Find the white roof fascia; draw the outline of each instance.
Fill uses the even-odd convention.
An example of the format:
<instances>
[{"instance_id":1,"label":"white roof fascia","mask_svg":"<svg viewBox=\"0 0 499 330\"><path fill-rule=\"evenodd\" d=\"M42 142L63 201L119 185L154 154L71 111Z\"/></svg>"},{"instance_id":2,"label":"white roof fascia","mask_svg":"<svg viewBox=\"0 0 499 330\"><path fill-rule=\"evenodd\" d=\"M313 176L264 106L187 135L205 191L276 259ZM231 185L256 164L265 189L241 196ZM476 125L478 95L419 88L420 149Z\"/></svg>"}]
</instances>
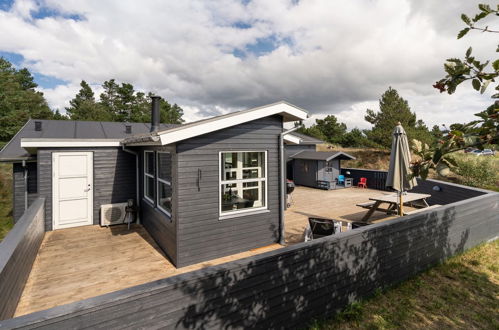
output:
<instances>
[{"instance_id":1,"label":"white roof fascia","mask_svg":"<svg viewBox=\"0 0 499 330\"><path fill-rule=\"evenodd\" d=\"M50 139L28 138L21 138L21 147L24 148L54 147L119 147L121 139Z\"/></svg>"},{"instance_id":2,"label":"white roof fascia","mask_svg":"<svg viewBox=\"0 0 499 330\"><path fill-rule=\"evenodd\" d=\"M224 117L203 121L196 123L184 125L180 127L157 133L160 137L162 145L166 145L222 129L266 117L279 114L283 116L285 121L297 121L306 119L308 117L308 113L302 109L284 102L280 102L274 104L248 110Z\"/></svg>"},{"instance_id":3,"label":"white roof fascia","mask_svg":"<svg viewBox=\"0 0 499 330\"><path fill-rule=\"evenodd\" d=\"M283 136L285 143L297 145L301 143L302 139L294 135L290 134L287 134Z\"/></svg>"}]
</instances>

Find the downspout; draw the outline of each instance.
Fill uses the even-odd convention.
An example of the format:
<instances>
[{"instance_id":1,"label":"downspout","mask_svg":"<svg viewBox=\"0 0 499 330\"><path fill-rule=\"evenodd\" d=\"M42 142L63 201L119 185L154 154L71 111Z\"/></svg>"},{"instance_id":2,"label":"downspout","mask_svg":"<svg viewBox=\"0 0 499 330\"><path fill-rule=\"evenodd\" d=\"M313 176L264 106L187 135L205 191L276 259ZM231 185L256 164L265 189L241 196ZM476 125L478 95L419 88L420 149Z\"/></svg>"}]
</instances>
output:
<instances>
[{"instance_id":1,"label":"downspout","mask_svg":"<svg viewBox=\"0 0 499 330\"><path fill-rule=\"evenodd\" d=\"M133 155L135 155L136 163L136 211L137 209L136 216L136 223L140 225L140 218L139 205L140 207L139 200L139 156L137 152L131 150L126 148L124 144L122 144L122 150Z\"/></svg>"},{"instance_id":2,"label":"downspout","mask_svg":"<svg viewBox=\"0 0 499 330\"><path fill-rule=\"evenodd\" d=\"M22 166L24 170L24 212L25 210L25 213L28 208L28 170L27 165L25 160L22 161Z\"/></svg>"},{"instance_id":3,"label":"downspout","mask_svg":"<svg viewBox=\"0 0 499 330\"><path fill-rule=\"evenodd\" d=\"M285 199L286 185L286 180L287 178L285 174L286 172L286 162L284 158L284 136L304 126L301 124L293 128L283 132L279 136L279 144L280 166L280 206L279 223L280 233L279 244L284 245L285 243L284 213L287 207L287 204Z\"/></svg>"}]
</instances>

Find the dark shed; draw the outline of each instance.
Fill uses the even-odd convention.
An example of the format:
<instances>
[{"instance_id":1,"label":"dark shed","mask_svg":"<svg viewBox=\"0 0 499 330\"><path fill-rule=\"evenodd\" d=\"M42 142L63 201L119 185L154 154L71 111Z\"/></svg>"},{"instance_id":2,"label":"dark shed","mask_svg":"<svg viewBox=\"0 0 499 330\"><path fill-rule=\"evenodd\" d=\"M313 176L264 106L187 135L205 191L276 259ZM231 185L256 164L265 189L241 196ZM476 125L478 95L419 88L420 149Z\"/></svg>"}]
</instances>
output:
<instances>
[{"instance_id":1,"label":"dark shed","mask_svg":"<svg viewBox=\"0 0 499 330\"><path fill-rule=\"evenodd\" d=\"M284 145L286 161L286 167L287 179L293 180L293 161L291 156L295 155L303 151L316 151L317 145L326 143L323 141L307 135L296 132L293 132L284 136Z\"/></svg>"},{"instance_id":2,"label":"dark shed","mask_svg":"<svg viewBox=\"0 0 499 330\"><path fill-rule=\"evenodd\" d=\"M321 182L327 182L329 187L334 187L337 180L340 173L341 166L340 161L343 160L351 160L356 158L344 152L334 152L303 151L291 156L293 162L294 184L312 187L322 187Z\"/></svg>"}]
</instances>

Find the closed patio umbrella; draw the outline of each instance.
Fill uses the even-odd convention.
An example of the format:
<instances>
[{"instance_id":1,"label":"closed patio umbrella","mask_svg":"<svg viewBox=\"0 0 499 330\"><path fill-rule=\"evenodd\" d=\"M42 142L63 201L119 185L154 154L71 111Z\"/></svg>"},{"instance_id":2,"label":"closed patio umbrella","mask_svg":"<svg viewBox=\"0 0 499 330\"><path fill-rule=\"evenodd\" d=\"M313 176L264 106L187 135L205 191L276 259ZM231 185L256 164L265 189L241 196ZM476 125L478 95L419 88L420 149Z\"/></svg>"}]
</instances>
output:
<instances>
[{"instance_id":1,"label":"closed patio umbrella","mask_svg":"<svg viewBox=\"0 0 499 330\"><path fill-rule=\"evenodd\" d=\"M403 192L411 189L418 184L417 183L415 178L410 178L411 174L410 166L411 156L409 145L406 133L399 121L393 132L389 169L386 182L386 186L391 188L397 191L399 196L399 215L403 216Z\"/></svg>"}]
</instances>

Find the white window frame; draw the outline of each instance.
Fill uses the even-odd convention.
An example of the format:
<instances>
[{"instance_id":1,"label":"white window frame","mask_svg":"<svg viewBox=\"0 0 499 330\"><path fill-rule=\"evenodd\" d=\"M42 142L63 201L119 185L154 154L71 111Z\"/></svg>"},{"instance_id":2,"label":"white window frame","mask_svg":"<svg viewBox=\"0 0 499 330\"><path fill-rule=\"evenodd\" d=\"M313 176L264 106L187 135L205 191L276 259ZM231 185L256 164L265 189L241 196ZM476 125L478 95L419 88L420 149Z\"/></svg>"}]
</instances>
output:
<instances>
[{"instance_id":1,"label":"white window frame","mask_svg":"<svg viewBox=\"0 0 499 330\"><path fill-rule=\"evenodd\" d=\"M157 208L163 212L169 217L171 218L171 213L167 210L161 207L160 200L160 191L159 184L161 183L166 184L170 187L172 195L170 198L174 197L173 196L172 184L171 181L165 180L160 178L159 175L159 155L162 154L170 154L170 157L172 153L165 151L157 151L156 154L156 192L157 190L156 197L156 202ZM171 168L171 163L170 166Z\"/></svg>"},{"instance_id":2,"label":"white window frame","mask_svg":"<svg viewBox=\"0 0 499 330\"><path fill-rule=\"evenodd\" d=\"M264 210L268 210L268 150L240 150L232 151L226 150L228 151L220 151L218 157L219 161L219 217L222 218L227 217L231 217L234 215L244 215L248 213L260 212ZM264 188L265 194L264 202L265 200L265 205L261 207L250 208L238 210L222 212L222 196L221 198L223 184L246 183L249 182L264 182L265 190ZM264 153L264 171L265 175L264 178L239 179L233 180L224 180L224 173L222 165L222 154L229 153L252 153L250 152Z\"/></svg>"},{"instance_id":3,"label":"white window frame","mask_svg":"<svg viewBox=\"0 0 499 330\"><path fill-rule=\"evenodd\" d=\"M148 201L154 205L154 200L148 197L146 191L147 185L146 187L146 182L148 177L153 179L153 181L155 181L156 167L154 168L154 172L152 175L148 173L147 172L147 166L146 168L147 162L147 156L145 156L149 153L153 153L153 163L155 158L154 153L154 151L146 150L145 149L144 154L143 168L144 176L144 181L143 188L144 198ZM157 195L155 191L153 195Z\"/></svg>"}]
</instances>

